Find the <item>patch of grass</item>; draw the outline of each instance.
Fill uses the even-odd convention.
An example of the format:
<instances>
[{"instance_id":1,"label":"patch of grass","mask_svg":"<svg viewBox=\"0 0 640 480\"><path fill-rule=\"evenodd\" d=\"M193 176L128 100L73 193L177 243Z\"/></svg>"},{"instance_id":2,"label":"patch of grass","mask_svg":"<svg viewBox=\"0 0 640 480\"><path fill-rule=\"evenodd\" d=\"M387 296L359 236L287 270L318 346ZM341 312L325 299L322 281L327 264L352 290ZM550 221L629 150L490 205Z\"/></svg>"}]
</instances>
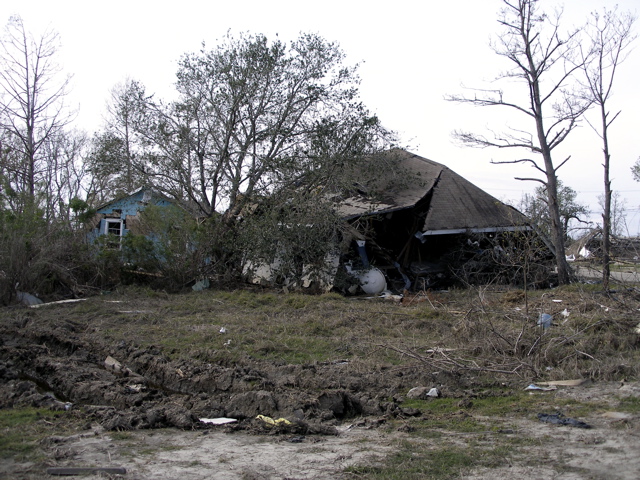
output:
<instances>
[{"instance_id":1,"label":"patch of grass","mask_svg":"<svg viewBox=\"0 0 640 480\"><path fill-rule=\"evenodd\" d=\"M116 441L120 441L133 440L134 438L133 434L129 432L123 431L115 431L110 434L112 440Z\"/></svg>"},{"instance_id":2,"label":"patch of grass","mask_svg":"<svg viewBox=\"0 0 640 480\"><path fill-rule=\"evenodd\" d=\"M538 408L540 403L548 401L548 398L538 397L522 393L516 393L503 396L499 395L472 399L470 406L465 408L474 415L491 416L503 416L517 414L526 414L534 412ZM439 398L430 400L409 399L404 402L402 406L407 407L417 408L426 413L431 414L448 414L456 412L460 410L459 404L460 400L455 398Z\"/></svg>"},{"instance_id":3,"label":"patch of grass","mask_svg":"<svg viewBox=\"0 0 640 480\"><path fill-rule=\"evenodd\" d=\"M53 411L47 409L25 408L19 409L0 409L0 458L17 458L22 459L30 455L37 454L38 447L38 443L51 429L50 427L52 422L44 423L50 420L56 415Z\"/></svg>"},{"instance_id":4,"label":"patch of grass","mask_svg":"<svg viewBox=\"0 0 640 480\"><path fill-rule=\"evenodd\" d=\"M640 413L640 397L627 397L619 399L619 403L617 409L621 410L621 411L635 414Z\"/></svg>"},{"instance_id":5,"label":"patch of grass","mask_svg":"<svg viewBox=\"0 0 640 480\"><path fill-rule=\"evenodd\" d=\"M467 433L486 431L488 427L484 424L467 415L457 415L453 415L436 417L432 418L422 418L413 424L416 429L415 434L423 437L432 438L434 429Z\"/></svg>"},{"instance_id":6,"label":"patch of grass","mask_svg":"<svg viewBox=\"0 0 640 480\"><path fill-rule=\"evenodd\" d=\"M360 478L394 480L434 479L441 480L460 478L465 472L478 467L493 467L503 464L511 451L508 447L501 446L493 448L480 449L476 446L471 448L449 445L432 448L427 447L420 443L405 441L399 447L398 451L385 459L384 465L358 466L352 466L345 469L345 473L353 478Z\"/></svg>"},{"instance_id":7,"label":"patch of grass","mask_svg":"<svg viewBox=\"0 0 640 480\"><path fill-rule=\"evenodd\" d=\"M459 399L451 398L440 398L428 400L408 399L401 406L416 408L422 412L422 417L410 425L416 429L415 434L422 437L427 436L435 429L469 433L495 430L504 428L502 426L494 428L478 419L478 417L491 417L495 419L508 419L516 416L533 418L537 413L544 412L560 411L568 416L582 417L607 408L607 404L600 402L583 402L567 398L556 398L550 395L531 395L525 392L517 392L504 395L488 396L473 399L470 404L462 409L459 405ZM640 409L640 401L636 399L629 399L628 403L619 410L634 412L634 408Z\"/></svg>"}]
</instances>

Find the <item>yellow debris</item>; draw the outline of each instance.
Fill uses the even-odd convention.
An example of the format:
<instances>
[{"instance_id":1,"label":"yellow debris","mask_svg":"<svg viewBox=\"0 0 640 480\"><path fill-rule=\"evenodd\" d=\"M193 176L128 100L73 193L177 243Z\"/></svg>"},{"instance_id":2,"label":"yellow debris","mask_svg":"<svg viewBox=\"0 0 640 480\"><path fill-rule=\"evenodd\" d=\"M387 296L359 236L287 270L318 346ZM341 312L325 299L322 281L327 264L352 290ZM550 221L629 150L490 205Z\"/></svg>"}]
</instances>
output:
<instances>
[{"instance_id":1,"label":"yellow debris","mask_svg":"<svg viewBox=\"0 0 640 480\"><path fill-rule=\"evenodd\" d=\"M291 425L291 422L284 418L279 418L274 420L273 418L267 416L261 415L259 415L255 418L261 420L267 424L272 426L287 425Z\"/></svg>"}]
</instances>

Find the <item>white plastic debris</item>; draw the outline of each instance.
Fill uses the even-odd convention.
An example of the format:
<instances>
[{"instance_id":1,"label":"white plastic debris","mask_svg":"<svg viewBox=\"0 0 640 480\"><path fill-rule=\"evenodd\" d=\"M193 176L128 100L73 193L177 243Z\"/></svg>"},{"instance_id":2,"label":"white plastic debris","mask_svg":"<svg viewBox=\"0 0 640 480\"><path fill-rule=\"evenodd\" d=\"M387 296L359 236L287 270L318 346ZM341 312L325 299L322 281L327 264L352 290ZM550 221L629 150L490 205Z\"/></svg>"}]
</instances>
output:
<instances>
[{"instance_id":1,"label":"white plastic debris","mask_svg":"<svg viewBox=\"0 0 640 480\"><path fill-rule=\"evenodd\" d=\"M530 391L552 391L557 389L557 387L555 386L541 387L534 384L531 384L525 388L525 390Z\"/></svg>"},{"instance_id":2,"label":"white plastic debris","mask_svg":"<svg viewBox=\"0 0 640 480\"><path fill-rule=\"evenodd\" d=\"M16 294L16 298L17 300L25 305L30 306L38 305L43 304L43 301L35 296L25 292L20 292L19 290Z\"/></svg>"},{"instance_id":3,"label":"white plastic debris","mask_svg":"<svg viewBox=\"0 0 640 480\"><path fill-rule=\"evenodd\" d=\"M210 283L208 278L203 279L197 282L192 286L192 290L197 292L201 291L210 287Z\"/></svg>"},{"instance_id":4,"label":"white plastic debris","mask_svg":"<svg viewBox=\"0 0 640 480\"><path fill-rule=\"evenodd\" d=\"M433 389L432 387L426 395L430 397L440 397L440 391L436 388L434 387Z\"/></svg>"},{"instance_id":5,"label":"white plastic debris","mask_svg":"<svg viewBox=\"0 0 640 480\"><path fill-rule=\"evenodd\" d=\"M107 356L104 362L104 365L107 370L111 370L117 372L118 372L122 371L122 367L121 363L112 357L111 356Z\"/></svg>"},{"instance_id":6,"label":"white plastic debris","mask_svg":"<svg viewBox=\"0 0 640 480\"><path fill-rule=\"evenodd\" d=\"M579 252L579 255L585 259L590 257L591 256L591 252L585 247L582 247Z\"/></svg>"},{"instance_id":7,"label":"white plastic debris","mask_svg":"<svg viewBox=\"0 0 640 480\"><path fill-rule=\"evenodd\" d=\"M220 334L225 334L227 331L225 327L221 327L219 331Z\"/></svg>"},{"instance_id":8,"label":"white plastic debris","mask_svg":"<svg viewBox=\"0 0 640 480\"><path fill-rule=\"evenodd\" d=\"M224 417L220 417L216 418L200 418L199 421L203 423L217 425L221 425L226 424L233 423L237 422L237 419L230 418Z\"/></svg>"},{"instance_id":9,"label":"white plastic debris","mask_svg":"<svg viewBox=\"0 0 640 480\"><path fill-rule=\"evenodd\" d=\"M546 313L542 313L539 317L537 323L537 325L543 327L543 329L547 329L551 326L552 322L552 317L551 315Z\"/></svg>"},{"instance_id":10,"label":"white plastic debris","mask_svg":"<svg viewBox=\"0 0 640 480\"><path fill-rule=\"evenodd\" d=\"M75 303L85 301L88 299L84 298L82 299L71 299L56 301L46 303L42 303L30 305L31 308L38 308L51 305L67 303Z\"/></svg>"}]
</instances>

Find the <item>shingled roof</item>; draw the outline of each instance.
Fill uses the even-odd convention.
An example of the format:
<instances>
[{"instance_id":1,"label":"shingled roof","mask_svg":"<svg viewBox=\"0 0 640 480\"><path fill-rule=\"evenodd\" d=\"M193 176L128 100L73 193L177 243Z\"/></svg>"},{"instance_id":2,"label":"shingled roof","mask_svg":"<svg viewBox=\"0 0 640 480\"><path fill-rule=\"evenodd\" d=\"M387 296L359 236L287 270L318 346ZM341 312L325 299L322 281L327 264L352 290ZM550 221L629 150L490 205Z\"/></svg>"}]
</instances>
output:
<instances>
[{"instance_id":1,"label":"shingled roof","mask_svg":"<svg viewBox=\"0 0 640 480\"><path fill-rule=\"evenodd\" d=\"M515 209L503 203L454 172L446 166L400 149L393 149L386 153L407 181L385 189L379 196L365 195L354 196L343 200L336 209L346 220L368 215L378 215L411 208L417 208L422 212L426 212L422 233L426 235L461 233L469 231L482 232L519 230L526 227L527 219Z\"/></svg>"}]
</instances>

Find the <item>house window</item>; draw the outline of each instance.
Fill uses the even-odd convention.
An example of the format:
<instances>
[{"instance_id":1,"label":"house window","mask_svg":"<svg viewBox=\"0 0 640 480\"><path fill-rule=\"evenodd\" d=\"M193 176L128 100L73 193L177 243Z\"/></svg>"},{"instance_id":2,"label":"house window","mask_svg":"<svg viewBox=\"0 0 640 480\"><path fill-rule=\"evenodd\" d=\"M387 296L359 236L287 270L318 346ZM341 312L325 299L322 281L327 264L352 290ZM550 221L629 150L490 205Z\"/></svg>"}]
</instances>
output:
<instances>
[{"instance_id":1,"label":"house window","mask_svg":"<svg viewBox=\"0 0 640 480\"><path fill-rule=\"evenodd\" d=\"M115 237L112 242L111 239L107 245L109 248L120 249L121 245L120 245L123 232L123 221L119 219L116 220L112 219L106 219L105 222L105 233L111 237Z\"/></svg>"}]
</instances>

